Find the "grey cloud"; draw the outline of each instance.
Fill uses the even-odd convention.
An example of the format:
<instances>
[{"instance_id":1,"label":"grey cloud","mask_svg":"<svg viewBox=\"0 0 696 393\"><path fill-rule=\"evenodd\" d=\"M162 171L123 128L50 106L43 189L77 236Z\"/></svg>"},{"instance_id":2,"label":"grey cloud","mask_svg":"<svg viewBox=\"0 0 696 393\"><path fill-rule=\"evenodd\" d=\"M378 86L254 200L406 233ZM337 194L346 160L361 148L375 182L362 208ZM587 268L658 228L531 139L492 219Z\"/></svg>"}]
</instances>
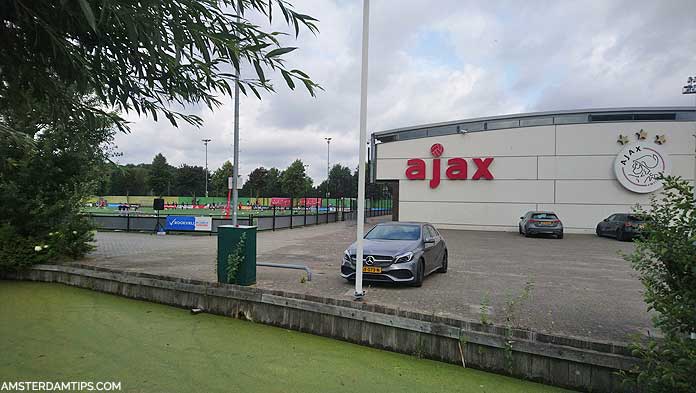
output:
<instances>
[{"instance_id":1,"label":"grey cloud","mask_svg":"<svg viewBox=\"0 0 696 393\"><path fill-rule=\"evenodd\" d=\"M434 2L385 0L372 2L371 21L368 128L373 131L421 123L528 111L635 105L692 105L694 98L681 96L679 88L696 64L696 28L692 22L696 9L694 1L541 1L517 2L443 1ZM361 1L296 0L296 9L319 18L320 35L301 34L298 42L286 36L286 44L300 47L288 57L289 64L305 70L326 89L313 99L300 88L291 93L276 76L276 94L266 94L261 102L253 98L243 98L241 113L241 171L246 174L258 165L284 167L297 157L309 164L309 173L317 183L326 176L326 145L322 137L332 136L332 163L340 162L353 168L357 165L361 18ZM187 163L203 165L202 136L214 139L209 150L210 167L216 167L231 156L233 108L227 98L215 114L202 107L194 109L206 120L201 130L186 126L176 130L166 122L136 121L132 135L118 137L117 142L124 153L123 162L148 162L161 150L173 164ZM440 53L442 62L417 52L418 39L427 31L441 32L454 52Z\"/></svg>"}]
</instances>

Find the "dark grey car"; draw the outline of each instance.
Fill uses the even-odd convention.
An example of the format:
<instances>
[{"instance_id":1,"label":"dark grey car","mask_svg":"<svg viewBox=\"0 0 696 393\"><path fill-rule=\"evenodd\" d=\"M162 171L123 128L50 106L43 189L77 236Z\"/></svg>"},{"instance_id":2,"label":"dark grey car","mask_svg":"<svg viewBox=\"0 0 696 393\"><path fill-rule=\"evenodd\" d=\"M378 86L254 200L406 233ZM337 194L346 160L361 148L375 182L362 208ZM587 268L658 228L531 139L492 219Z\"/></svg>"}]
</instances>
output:
<instances>
[{"instance_id":1,"label":"dark grey car","mask_svg":"<svg viewBox=\"0 0 696 393\"><path fill-rule=\"evenodd\" d=\"M637 215L625 213L616 213L618 214L613 214L605 219L597 225L596 230L597 236L611 236L621 241L628 241L640 236L644 223L643 219Z\"/></svg>"},{"instance_id":2,"label":"dark grey car","mask_svg":"<svg viewBox=\"0 0 696 393\"><path fill-rule=\"evenodd\" d=\"M530 211L520 218L519 227L519 233L523 234L527 237L542 234L554 235L559 239L563 239L563 224L554 212L546 211Z\"/></svg>"},{"instance_id":3,"label":"dark grey car","mask_svg":"<svg viewBox=\"0 0 696 393\"><path fill-rule=\"evenodd\" d=\"M402 283L408 283L417 286L421 286L425 276L435 271L445 273L448 266L448 254L445 240L431 224L414 222L390 222L376 225L364 236L363 245L364 252L363 259L363 281ZM341 276L348 280L355 280L356 258L356 243L352 243L344 253L341 265Z\"/></svg>"}]
</instances>

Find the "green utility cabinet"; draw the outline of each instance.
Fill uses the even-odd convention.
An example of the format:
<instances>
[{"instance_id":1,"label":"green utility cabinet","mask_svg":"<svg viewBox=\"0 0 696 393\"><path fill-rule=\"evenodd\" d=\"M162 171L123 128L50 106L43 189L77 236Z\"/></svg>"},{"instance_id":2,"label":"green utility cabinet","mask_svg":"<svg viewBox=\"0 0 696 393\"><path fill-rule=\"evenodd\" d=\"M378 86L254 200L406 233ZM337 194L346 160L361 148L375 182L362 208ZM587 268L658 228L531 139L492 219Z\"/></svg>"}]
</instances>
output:
<instances>
[{"instance_id":1,"label":"green utility cabinet","mask_svg":"<svg viewBox=\"0 0 696 393\"><path fill-rule=\"evenodd\" d=\"M256 238L257 226L244 226L224 225L218 227L217 268L218 283L228 283L246 286L256 284ZM229 278L228 263L232 254L234 259L238 261L234 282L230 282ZM238 246L243 240L243 247Z\"/></svg>"}]
</instances>

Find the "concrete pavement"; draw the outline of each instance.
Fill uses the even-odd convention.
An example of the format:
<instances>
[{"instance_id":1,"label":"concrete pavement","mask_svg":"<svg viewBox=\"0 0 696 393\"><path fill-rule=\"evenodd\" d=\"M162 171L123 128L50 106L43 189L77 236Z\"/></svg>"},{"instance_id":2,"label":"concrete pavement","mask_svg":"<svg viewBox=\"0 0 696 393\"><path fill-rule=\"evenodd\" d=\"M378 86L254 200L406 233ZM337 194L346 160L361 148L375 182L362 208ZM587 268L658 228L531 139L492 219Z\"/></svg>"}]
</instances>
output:
<instances>
[{"instance_id":1,"label":"concrete pavement","mask_svg":"<svg viewBox=\"0 0 696 393\"><path fill-rule=\"evenodd\" d=\"M601 340L627 341L631 333L646 334L651 329L650 316L642 299L642 286L620 253L631 253L633 244L587 235L566 234L565 239L525 238L515 233L442 230L449 249L449 273L429 275L421 288L366 284L367 295L365 301L440 315L479 320L485 318L501 324L510 316L516 325L550 333L571 335ZM313 270L312 282L303 282L304 271L258 267L256 286L260 287L346 299L353 295L353 285L339 277L340 261L344 250L355 238L355 222L341 222L290 230L258 232L258 262L295 263L306 264ZM215 281L216 236L171 235L163 236L135 233L99 232L97 236L97 248L84 263L112 268ZM518 301L526 284L533 287L527 300Z\"/></svg>"}]
</instances>

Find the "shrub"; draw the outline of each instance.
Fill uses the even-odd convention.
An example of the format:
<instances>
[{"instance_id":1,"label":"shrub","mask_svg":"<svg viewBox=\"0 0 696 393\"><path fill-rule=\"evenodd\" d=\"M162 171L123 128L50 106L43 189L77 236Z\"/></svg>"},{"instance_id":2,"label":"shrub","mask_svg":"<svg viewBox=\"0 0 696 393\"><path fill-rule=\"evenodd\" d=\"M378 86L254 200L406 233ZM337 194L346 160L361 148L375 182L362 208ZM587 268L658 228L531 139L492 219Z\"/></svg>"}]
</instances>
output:
<instances>
[{"instance_id":1,"label":"shrub","mask_svg":"<svg viewBox=\"0 0 696 393\"><path fill-rule=\"evenodd\" d=\"M665 186L660 198L652 197L649 209L636 208L636 213L645 217L645 225L641 238L637 240L636 251L627 257L636 271L645 287L645 300L651 310L656 310L654 324L665 336L661 339L650 338L646 343L633 344L633 353L643 359L642 363L628 373L624 373L627 382L634 384L649 392L691 392L696 384L696 340L689 338L690 333L696 332L696 211L692 185L678 177L664 177Z\"/></svg>"}]
</instances>

